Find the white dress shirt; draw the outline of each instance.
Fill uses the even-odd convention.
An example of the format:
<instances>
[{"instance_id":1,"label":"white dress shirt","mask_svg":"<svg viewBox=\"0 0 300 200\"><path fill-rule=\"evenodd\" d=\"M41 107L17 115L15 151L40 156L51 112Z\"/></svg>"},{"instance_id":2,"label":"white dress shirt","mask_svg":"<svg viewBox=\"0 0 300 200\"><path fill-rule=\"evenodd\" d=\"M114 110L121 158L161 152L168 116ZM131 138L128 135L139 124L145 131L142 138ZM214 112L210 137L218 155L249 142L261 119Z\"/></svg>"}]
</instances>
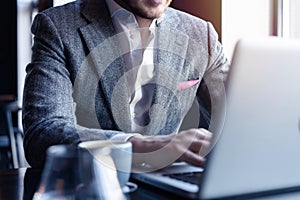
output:
<instances>
[{"instance_id":1,"label":"white dress shirt","mask_svg":"<svg viewBox=\"0 0 300 200\"><path fill-rule=\"evenodd\" d=\"M162 17L158 19L154 19L151 24L149 30L149 34L148 41L146 41L146 47L142 50L142 41L139 26L134 15L130 12L122 7L113 0L106 0L111 16L113 24L115 29L118 34L122 34L121 38L120 45L122 52L125 52L124 56L123 56L125 64L125 70L128 76L127 77L129 97L128 102L130 104L131 124L131 132L143 133L144 126L137 124L134 120L137 115L134 109L136 105L142 98L143 94L147 93L152 94L152 91L147 91L147 87L142 93L141 85L142 86L152 81L154 69L153 56L155 29L157 25L162 19ZM126 141L135 134L119 134L112 137L111 140L118 141ZM151 105L152 98L149 98L147 103L142 110L149 110L149 106Z\"/></svg>"}]
</instances>

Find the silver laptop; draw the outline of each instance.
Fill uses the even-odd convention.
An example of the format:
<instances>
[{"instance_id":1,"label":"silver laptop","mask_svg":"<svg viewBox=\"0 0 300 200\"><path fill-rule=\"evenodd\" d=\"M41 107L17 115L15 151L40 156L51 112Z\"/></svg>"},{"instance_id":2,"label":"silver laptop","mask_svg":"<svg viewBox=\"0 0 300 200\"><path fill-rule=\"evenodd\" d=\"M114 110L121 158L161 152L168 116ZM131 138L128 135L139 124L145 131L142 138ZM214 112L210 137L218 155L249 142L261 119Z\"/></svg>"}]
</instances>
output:
<instances>
[{"instance_id":1,"label":"silver laptop","mask_svg":"<svg viewBox=\"0 0 300 200\"><path fill-rule=\"evenodd\" d=\"M300 190L300 58L300 41L294 40L290 41L278 38L269 37L255 40L241 40L237 43L233 57L231 70L226 87L227 97L226 115L221 134L208 158L205 169L193 167L184 163L177 163L159 171L148 173L139 173L131 174L133 178L167 191L187 198L206 199L241 197L251 197L275 193L284 191Z\"/></svg>"}]
</instances>

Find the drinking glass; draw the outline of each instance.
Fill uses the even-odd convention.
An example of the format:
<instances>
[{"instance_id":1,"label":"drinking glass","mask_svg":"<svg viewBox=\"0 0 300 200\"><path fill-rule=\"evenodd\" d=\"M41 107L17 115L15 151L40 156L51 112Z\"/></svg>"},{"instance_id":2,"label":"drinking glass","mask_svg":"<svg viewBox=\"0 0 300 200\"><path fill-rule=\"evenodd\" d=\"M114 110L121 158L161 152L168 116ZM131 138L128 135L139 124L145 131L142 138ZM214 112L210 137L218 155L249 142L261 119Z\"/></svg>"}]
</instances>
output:
<instances>
[{"instance_id":1,"label":"drinking glass","mask_svg":"<svg viewBox=\"0 0 300 200\"><path fill-rule=\"evenodd\" d=\"M46 200L50 199L63 200L71 200L75 199L80 187L80 183L78 173L78 156L77 147L70 145L55 145L48 148L46 160L44 168L42 174L40 183L38 189L33 196L33 200Z\"/></svg>"}]
</instances>

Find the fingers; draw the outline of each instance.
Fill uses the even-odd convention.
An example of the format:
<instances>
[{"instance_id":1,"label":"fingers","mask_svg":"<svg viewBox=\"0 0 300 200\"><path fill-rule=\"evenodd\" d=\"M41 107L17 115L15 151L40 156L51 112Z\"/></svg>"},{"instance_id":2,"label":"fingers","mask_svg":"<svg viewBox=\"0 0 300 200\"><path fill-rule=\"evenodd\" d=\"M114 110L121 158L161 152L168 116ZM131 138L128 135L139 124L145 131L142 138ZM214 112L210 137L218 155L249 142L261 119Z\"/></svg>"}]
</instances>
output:
<instances>
[{"instance_id":1,"label":"fingers","mask_svg":"<svg viewBox=\"0 0 300 200\"><path fill-rule=\"evenodd\" d=\"M191 142L190 146L186 147L193 152L197 153L200 152L201 149L205 148L205 149L210 146L210 142L206 140L195 140Z\"/></svg>"},{"instance_id":2,"label":"fingers","mask_svg":"<svg viewBox=\"0 0 300 200\"><path fill-rule=\"evenodd\" d=\"M205 158L201 156L200 155L188 150L182 155L182 157L178 160L182 161L187 162L191 164L196 166L203 167L205 162Z\"/></svg>"},{"instance_id":3,"label":"fingers","mask_svg":"<svg viewBox=\"0 0 300 200\"><path fill-rule=\"evenodd\" d=\"M191 129L184 131L179 134L181 138L179 139L183 142L181 143L185 143L187 148L191 149L194 152L199 152L200 149L202 145L203 145L207 146L210 142L212 138L212 133L204 129Z\"/></svg>"},{"instance_id":4,"label":"fingers","mask_svg":"<svg viewBox=\"0 0 300 200\"><path fill-rule=\"evenodd\" d=\"M197 132L197 139L201 139L209 141L212 139L213 134L209 131L203 128L199 128L201 129L190 129L192 130L196 132Z\"/></svg>"},{"instance_id":5,"label":"fingers","mask_svg":"<svg viewBox=\"0 0 300 200\"><path fill-rule=\"evenodd\" d=\"M212 133L205 129L190 129L181 133L186 144L190 144L187 147L185 152L180 159L180 160L188 162L194 165L201 166L203 166L204 162L204 157L208 154L210 147L210 142L212 138Z\"/></svg>"},{"instance_id":6,"label":"fingers","mask_svg":"<svg viewBox=\"0 0 300 200\"><path fill-rule=\"evenodd\" d=\"M198 153L199 156L203 157L207 156L208 152L209 154L210 146L210 142L206 141L203 141L203 142L198 152L194 152L197 153Z\"/></svg>"},{"instance_id":7,"label":"fingers","mask_svg":"<svg viewBox=\"0 0 300 200\"><path fill-rule=\"evenodd\" d=\"M180 132L179 136L180 135L186 135L183 137L187 138L185 137L190 137L190 139L195 140L205 140L210 141L212 138L212 133L205 129L201 128L202 129L190 129Z\"/></svg>"},{"instance_id":8,"label":"fingers","mask_svg":"<svg viewBox=\"0 0 300 200\"><path fill-rule=\"evenodd\" d=\"M190 129L181 132L178 134L173 134L161 136L144 136L142 137L138 136L130 138L130 140L133 144L133 161L138 160L138 163L147 163L154 167L161 168L177 160L184 161L192 164L198 166L203 166L206 158L204 158L209 150L210 144L212 137L212 133L204 129ZM138 158L140 159L135 159L135 157Z\"/></svg>"}]
</instances>

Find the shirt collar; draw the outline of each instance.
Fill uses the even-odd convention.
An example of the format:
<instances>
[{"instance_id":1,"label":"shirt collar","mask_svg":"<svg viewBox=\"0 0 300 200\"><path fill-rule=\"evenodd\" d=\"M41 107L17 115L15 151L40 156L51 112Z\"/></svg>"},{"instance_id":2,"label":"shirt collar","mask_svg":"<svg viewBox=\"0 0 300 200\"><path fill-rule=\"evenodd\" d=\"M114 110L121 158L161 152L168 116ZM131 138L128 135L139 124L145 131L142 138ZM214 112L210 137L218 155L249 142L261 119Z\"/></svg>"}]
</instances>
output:
<instances>
[{"instance_id":1,"label":"shirt collar","mask_svg":"<svg viewBox=\"0 0 300 200\"><path fill-rule=\"evenodd\" d=\"M108 6L111 16L111 18L113 18L117 12L121 11L125 11L129 13L130 13L130 12L123 8L117 3L113 0L106 0L106 2Z\"/></svg>"}]
</instances>

